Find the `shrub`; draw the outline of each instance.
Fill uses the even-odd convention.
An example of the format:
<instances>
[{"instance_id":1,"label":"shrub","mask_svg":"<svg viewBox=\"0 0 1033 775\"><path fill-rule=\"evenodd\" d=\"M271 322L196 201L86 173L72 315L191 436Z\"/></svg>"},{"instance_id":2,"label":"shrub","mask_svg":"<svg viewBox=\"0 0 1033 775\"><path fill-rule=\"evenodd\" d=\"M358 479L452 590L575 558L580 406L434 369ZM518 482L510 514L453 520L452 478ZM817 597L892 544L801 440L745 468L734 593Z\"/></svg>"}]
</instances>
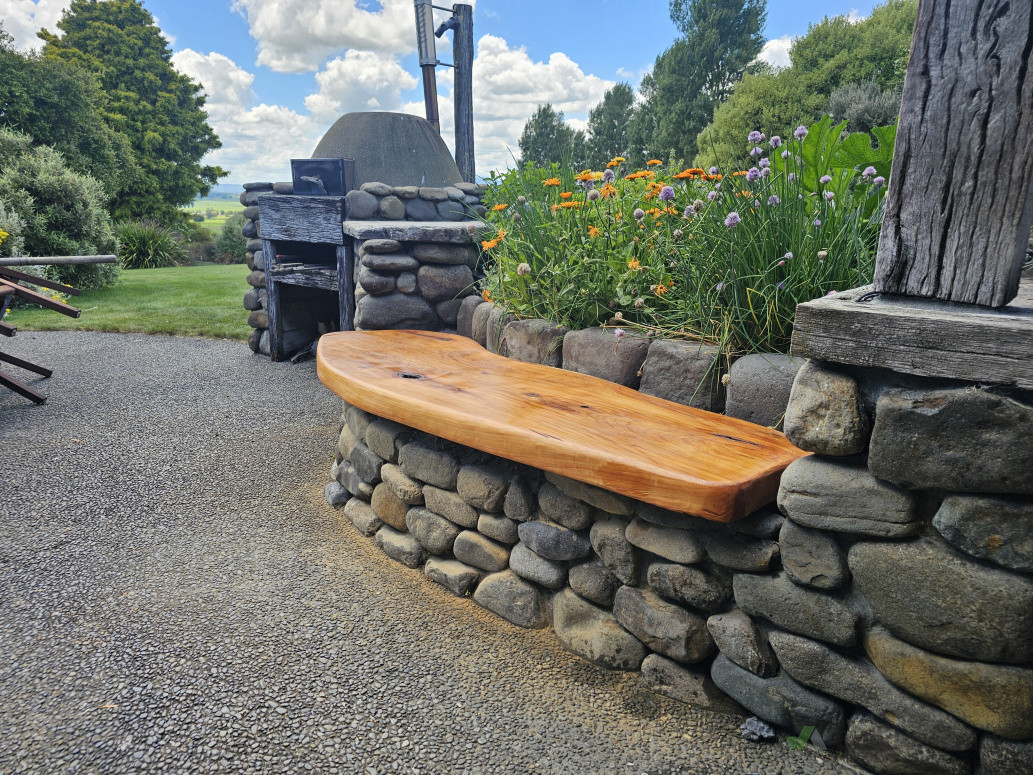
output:
<instances>
[{"instance_id":1,"label":"shrub","mask_svg":"<svg viewBox=\"0 0 1033 775\"><path fill-rule=\"evenodd\" d=\"M246 259L246 240L242 234L242 230L247 220L242 212L236 212L227 219L215 243L215 249L216 259L223 263L244 263Z\"/></svg>"},{"instance_id":2,"label":"shrub","mask_svg":"<svg viewBox=\"0 0 1033 775\"><path fill-rule=\"evenodd\" d=\"M0 257L11 257L23 255L23 242L22 235L24 224L16 212L6 210L4 202L0 199Z\"/></svg>"},{"instance_id":3,"label":"shrub","mask_svg":"<svg viewBox=\"0 0 1033 775\"><path fill-rule=\"evenodd\" d=\"M152 221L141 220L139 221L124 221L118 224L118 255L122 266L127 269L155 268L179 265L186 258L186 252L177 234L170 228Z\"/></svg>"},{"instance_id":4,"label":"shrub","mask_svg":"<svg viewBox=\"0 0 1033 775\"><path fill-rule=\"evenodd\" d=\"M526 167L493 179L487 196L495 235L481 244L492 263L483 284L484 295L520 316L546 318L577 328L607 324L648 330L660 336L675 336L719 344L728 352L787 352L797 303L870 282L880 223L894 129L877 130L880 146L873 149L870 135L842 137L845 126L825 118L795 140L752 139L753 167L731 173L693 168L675 173L656 159L644 170L629 173L619 158L610 162L616 178L605 189L601 172L539 171Z\"/></svg>"},{"instance_id":5,"label":"shrub","mask_svg":"<svg viewBox=\"0 0 1033 775\"><path fill-rule=\"evenodd\" d=\"M893 88L882 91L873 79L860 83L852 83L839 87L830 95L828 103L828 113L836 119L848 121L848 130L854 132L869 132L875 127L896 123L901 103L901 89Z\"/></svg>"},{"instance_id":6,"label":"shrub","mask_svg":"<svg viewBox=\"0 0 1033 775\"><path fill-rule=\"evenodd\" d=\"M4 201L7 212L16 214L22 222L23 251L30 256L90 255L113 252L115 244L111 221L106 209L106 196L100 184L90 176L74 172L68 168L60 154L47 146L32 147L28 136L6 129L0 129L0 200ZM97 288L113 284L118 276L117 264L48 267L47 274L50 278L83 288Z\"/></svg>"}]
</instances>

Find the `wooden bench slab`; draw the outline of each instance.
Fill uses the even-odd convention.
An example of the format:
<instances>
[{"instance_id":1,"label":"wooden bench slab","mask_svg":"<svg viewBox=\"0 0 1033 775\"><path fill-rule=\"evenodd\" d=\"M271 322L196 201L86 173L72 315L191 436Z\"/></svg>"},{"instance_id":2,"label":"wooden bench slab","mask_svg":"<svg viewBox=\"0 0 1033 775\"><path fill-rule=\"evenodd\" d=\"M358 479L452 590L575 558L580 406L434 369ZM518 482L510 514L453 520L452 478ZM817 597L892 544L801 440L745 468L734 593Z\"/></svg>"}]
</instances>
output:
<instances>
[{"instance_id":1,"label":"wooden bench slab","mask_svg":"<svg viewBox=\"0 0 1033 775\"><path fill-rule=\"evenodd\" d=\"M655 398L600 379L551 367L524 363L488 352L468 338L452 334L388 330L330 333L319 340L317 360L320 381L349 403L371 413L481 451L595 485L661 507L722 522L736 521L775 499L781 472L794 460L805 455L775 430Z\"/></svg>"}]
</instances>

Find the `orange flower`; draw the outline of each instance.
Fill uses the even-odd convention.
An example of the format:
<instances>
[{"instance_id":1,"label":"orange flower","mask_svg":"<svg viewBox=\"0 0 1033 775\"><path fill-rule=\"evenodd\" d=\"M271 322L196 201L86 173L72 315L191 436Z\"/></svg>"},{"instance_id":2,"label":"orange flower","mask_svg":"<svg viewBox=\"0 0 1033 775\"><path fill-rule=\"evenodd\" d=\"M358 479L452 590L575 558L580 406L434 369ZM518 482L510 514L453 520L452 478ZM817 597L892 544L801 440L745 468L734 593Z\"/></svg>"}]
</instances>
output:
<instances>
[{"instance_id":1,"label":"orange flower","mask_svg":"<svg viewBox=\"0 0 1033 775\"><path fill-rule=\"evenodd\" d=\"M584 182L594 180L593 172L590 170L584 170L576 176L574 178L575 181Z\"/></svg>"},{"instance_id":2,"label":"orange flower","mask_svg":"<svg viewBox=\"0 0 1033 775\"><path fill-rule=\"evenodd\" d=\"M482 292L482 298L487 302L493 301L491 295L488 289L484 289Z\"/></svg>"},{"instance_id":3,"label":"orange flower","mask_svg":"<svg viewBox=\"0 0 1033 775\"><path fill-rule=\"evenodd\" d=\"M543 186L548 187L559 187L561 184L560 178L554 177L553 178L547 179L543 181Z\"/></svg>"},{"instance_id":4,"label":"orange flower","mask_svg":"<svg viewBox=\"0 0 1033 775\"><path fill-rule=\"evenodd\" d=\"M640 270L641 266L639 261L635 259L627 261L628 268L633 271L637 271Z\"/></svg>"},{"instance_id":5,"label":"orange flower","mask_svg":"<svg viewBox=\"0 0 1033 775\"><path fill-rule=\"evenodd\" d=\"M736 171L732 173L733 177L739 177L747 175L747 171Z\"/></svg>"},{"instance_id":6,"label":"orange flower","mask_svg":"<svg viewBox=\"0 0 1033 775\"><path fill-rule=\"evenodd\" d=\"M687 169L678 173L673 176L674 179L694 179L698 177L694 169Z\"/></svg>"},{"instance_id":7,"label":"orange flower","mask_svg":"<svg viewBox=\"0 0 1033 775\"><path fill-rule=\"evenodd\" d=\"M646 210L645 209L646 214L656 217L660 215L661 211L657 208L651 208Z\"/></svg>"},{"instance_id":8,"label":"orange flower","mask_svg":"<svg viewBox=\"0 0 1033 775\"><path fill-rule=\"evenodd\" d=\"M593 226L588 226L588 233L590 238L595 238L599 236L601 232L597 227Z\"/></svg>"},{"instance_id":9,"label":"orange flower","mask_svg":"<svg viewBox=\"0 0 1033 775\"><path fill-rule=\"evenodd\" d=\"M655 289L656 296L662 296L668 292L669 287L662 284L658 284Z\"/></svg>"},{"instance_id":10,"label":"orange flower","mask_svg":"<svg viewBox=\"0 0 1033 775\"><path fill-rule=\"evenodd\" d=\"M561 192L559 196L563 199L568 199L572 196L572 192L567 191L569 192Z\"/></svg>"},{"instance_id":11,"label":"orange flower","mask_svg":"<svg viewBox=\"0 0 1033 775\"><path fill-rule=\"evenodd\" d=\"M607 183L600 190L600 194L603 199L614 197L618 196L618 191L616 187L612 184Z\"/></svg>"},{"instance_id":12,"label":"orange flower","mask_svg":"<svg viewBox=\"0 0 1033 775\"><path fill-rule=\"evenodd\" d=\"M496 204L492 209L495 211L502 211L506 209L509 205L505 203L499 203L501 204Z\"/></svg>"},{"instance_id":13,"label":"orange flower","mask_svg":"<svg viewBox=\"0 0 1033 775\"><path fill-rule=\"evenodd\" d=\"M647 161L647 165L651 166L655 166L664 163L660 160L656 159L652 159Z\"/></svg>"},{"instance_id":14,"label":"orange flower","mask_svg":"<svg viewBox=\"0 0 1033 775\"><path fill-rule=\"evenodd\" d=\"M615 161L611 161L606 164L607 169L608 168L612 168L618 166L619 166L620 162Z\"/></svg>"},{"instance_id":15,"label":"orange flower","mask_svg":"<svg viewBox=\"0 0 1033 775\"><path fill-rule=\"evenodd\" d=\"M495 238L481 242L482 248L485 250L489 250L498 246L504 238L507 233L503 230L499 230Z\"/></svg>"}]
</instances>

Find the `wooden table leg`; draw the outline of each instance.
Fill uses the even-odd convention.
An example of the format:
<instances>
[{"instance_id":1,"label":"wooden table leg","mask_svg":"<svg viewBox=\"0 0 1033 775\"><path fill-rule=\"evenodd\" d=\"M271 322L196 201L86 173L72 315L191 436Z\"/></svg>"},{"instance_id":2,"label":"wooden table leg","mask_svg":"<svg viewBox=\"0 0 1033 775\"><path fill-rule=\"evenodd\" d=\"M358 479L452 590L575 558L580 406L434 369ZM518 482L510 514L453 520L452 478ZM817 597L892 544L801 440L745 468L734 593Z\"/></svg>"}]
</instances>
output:
<instances>
[{"instance_id":1,"label":"wooden table leg","mask_svg":"<svg viewBox=\"0 0 1033 775\"><path fill-rule=\"evenodd\" d=\"M46 402L47 398L46 396L13 379L0 372L0 385L9 389L38 404L42 404Z\"/></svg>"},{"instance_id":2,"label":"wooden table leg","mask_svg":"<svg viewBox=\"0 0 1033 775\"><path fill-rule=\"evenodd\" d=\"M44 377L50 377L53 372L49 369L21 359L0 351L0 362L5 362L18 367L41 375Z\"/></svg>"}]
</instances>

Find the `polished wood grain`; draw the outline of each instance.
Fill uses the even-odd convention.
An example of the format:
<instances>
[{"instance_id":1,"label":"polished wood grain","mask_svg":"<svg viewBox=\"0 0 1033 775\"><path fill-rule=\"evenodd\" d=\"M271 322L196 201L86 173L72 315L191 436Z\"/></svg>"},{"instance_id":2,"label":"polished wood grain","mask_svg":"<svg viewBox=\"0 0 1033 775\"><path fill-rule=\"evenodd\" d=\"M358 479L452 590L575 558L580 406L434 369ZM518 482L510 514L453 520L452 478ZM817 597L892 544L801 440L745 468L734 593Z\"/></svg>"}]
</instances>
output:
<instances>
[{"instance_id":1,"label":"polished wood grain","mask_svg":"<svg viewBox=\"0 0 1033 775\"><path fill-rule=\"evenodd\" d=\"M736 521L775 499L781 473L789 463L805 454L772 429L654 398L603 380L556 368L519 362L488 352L469 339L453 334L410 331L364 331L327 334L319 340L317 364L320 381L349 403L374 414L479 450L585 482L662 507L722 522Z\"/></svg>"}]
</instances>

